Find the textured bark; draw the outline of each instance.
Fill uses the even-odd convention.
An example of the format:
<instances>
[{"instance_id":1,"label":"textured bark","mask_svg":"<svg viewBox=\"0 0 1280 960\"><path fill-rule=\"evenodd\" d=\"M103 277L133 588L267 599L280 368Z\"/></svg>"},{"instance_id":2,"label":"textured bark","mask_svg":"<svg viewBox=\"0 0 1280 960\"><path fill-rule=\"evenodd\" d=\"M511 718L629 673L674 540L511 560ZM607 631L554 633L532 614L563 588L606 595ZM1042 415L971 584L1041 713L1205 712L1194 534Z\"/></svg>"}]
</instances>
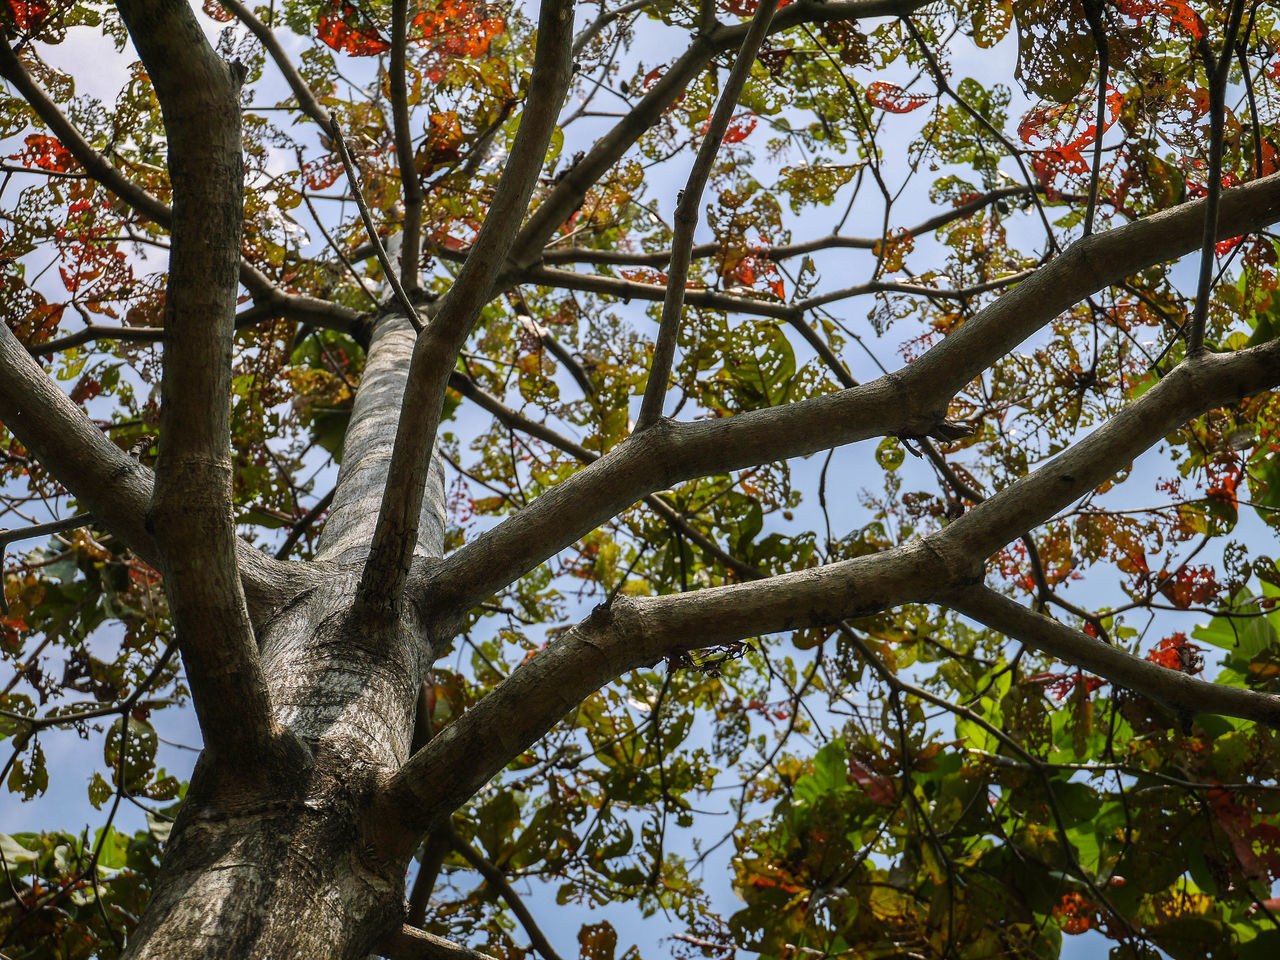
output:
<instances>
[{"instance_id":1,"label":"textured bark","mask_svg":"<svg viewBox=\"0 0 1280 960\"><path fill-rule=\"evenodd\" d=\"M392 317L376 329L346 440L337 502L309 577L295 581L292 597L256 623L261 665L277 725L303 749L277 757L267 777L251 781L228 775L225 765L202 756L166 852L157 894L130 942L130 957L364 958L401 920L408 849L384 841L385 826L373 812L381 784L408 760L419 688L432 659L432 647L408 606L397 621L353 619L351 609L383 481L414 338L406 320ZM418 555L439 554L443 537L443 473L435 463L423 509Z\"/></svg>"},{"instance_id":2,"label":"textured bark","mask_svg":"<svg viewBox=\"0 0 1280 960\"><path fill-rule=\"evenodd\" d=\"M416 337L407 319L398 316L380 323L371 339L365 368L346 435L334 503L322 533L316 556L318 560L341 564L362 563L369 551L394 444L395 431ZM444 472L439 458L433 456L418 521L417 556L439 556L443 542L444 522Z\"/></svg>"},{"instance_id":3,"label":"textured bark","mask_svg":"<svg viewBox=\"0 0 1280 960\"><path fill-rule=\"evenodd\" d=\"M313 762L277 772L271 792L239 793L199 766L167 849L156 893L131 941L127 958L221 957L248 958L353 958L366 956L378 940L397 925L402 908L404 864L379 864L366 859L365 811L377 781L373 770L339 754L318 749Z\"/></svg>"}]
</instances>

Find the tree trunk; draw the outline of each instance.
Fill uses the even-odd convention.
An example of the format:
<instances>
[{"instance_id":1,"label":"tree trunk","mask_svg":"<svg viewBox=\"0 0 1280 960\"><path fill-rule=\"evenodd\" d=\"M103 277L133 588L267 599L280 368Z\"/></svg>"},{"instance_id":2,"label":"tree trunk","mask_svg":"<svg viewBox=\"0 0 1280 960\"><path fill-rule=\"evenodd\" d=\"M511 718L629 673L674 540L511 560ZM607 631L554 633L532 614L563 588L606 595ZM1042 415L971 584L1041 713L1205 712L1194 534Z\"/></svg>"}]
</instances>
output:
<instances>
[{"instance_id":1,"label":"tree trunk","mask_svg":"<svg viewBox=\"0 0 1280 960\"><path fill-rule=\"evenodd\" d=\"M431 642L409 608L394 623L353 623L350 612L383 487L414 337L404 318L392 318L376 329L347 435L334 507L320 542L318 560L293 598L254 624L276 719L289 737L265 777L241 775L233 758L203 754L165 852L153 899L130 941L127 958L336 958L365 957L400 922L407 860L388 861L374 835L381 829L371 811L375 791L409 756L419 687L434 657ZM424 501L418 557L439 556L443 541L444 515L443 470L434 458Z\"/></svg>"}]
</instances>

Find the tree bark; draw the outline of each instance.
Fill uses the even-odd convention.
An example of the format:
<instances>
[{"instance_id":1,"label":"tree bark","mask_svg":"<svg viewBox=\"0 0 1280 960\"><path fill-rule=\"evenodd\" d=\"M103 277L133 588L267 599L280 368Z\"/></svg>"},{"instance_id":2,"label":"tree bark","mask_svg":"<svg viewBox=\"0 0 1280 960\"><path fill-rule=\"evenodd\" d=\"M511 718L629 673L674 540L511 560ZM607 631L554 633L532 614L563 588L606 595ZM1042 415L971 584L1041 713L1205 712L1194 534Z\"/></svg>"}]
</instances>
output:
<instances>
[{"instance_id":1,"label":"tree bark","mask_svg":"<svg viewBox=\"0 0 1280 960\"><path fill-rule=\"evenodd\" d=\"M267 776L250 781L228 774L228 766L202 755L166 850L154 899L130 941L128 957L363 958L401 921L408 853L387 857L383 823L372 813L379 788L409 757L419 687L436 652L409 604L396 620L357 621L350 612L384 481L414 338L407 320L392 316L376 328L347 434L335 507L322 537L314 576L299 584L290 598L254 623L274 720L302 749L276 759ZM438 556L444 541L444 475L437 459L432 465L420 523L416 557Z\"/></svg>"}]
</instances>

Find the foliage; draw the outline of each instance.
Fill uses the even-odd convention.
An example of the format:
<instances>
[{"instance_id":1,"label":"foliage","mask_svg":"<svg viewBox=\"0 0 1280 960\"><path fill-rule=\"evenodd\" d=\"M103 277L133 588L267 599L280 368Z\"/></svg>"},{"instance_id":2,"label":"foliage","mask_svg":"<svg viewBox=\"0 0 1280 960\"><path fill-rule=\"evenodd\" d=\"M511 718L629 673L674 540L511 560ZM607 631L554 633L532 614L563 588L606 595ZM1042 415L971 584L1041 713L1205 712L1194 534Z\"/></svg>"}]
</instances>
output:
<instances>
[{"instance_id":1,"label":"foliage","mask_svg":"<svg viewBox=\"0 0 1280 960\"><path fill-rule=\"evenodd\" d=\"M647 943L638 924L589 923L560 940L591 960L661 955L1057 957L1065 936L1097 932L1123 957L1268 957L1280 946L1280 742L1263 723L1174 711L1122 685L1055 660L940 606L909 604L849 621L699 650L633 671L591 696L455 815L441 875L411 922L504 958L525 956L528 933L464 849L564 904L630 904L674 938ZM944 0L889 18L811 18L768 36L726 131L705 197L668 405L682 419L718 419L822 396L920 356L1078 239L1207 195L1211 168L1208 59L1231 57L1220 179L1226 188L1275 173L1280 155L1280 3L1250 2L1235 51L1221 52L1230 2ZM620 596L666 596L878 554L938 530L1074 443L1151 389L1184 358L1197 289L1186 268L1164 261L1096 292L962 388L945 413L962 430L942 444L911 436L681 482L620 514L476 608L429 681L427 726L438 734L595 605ZM422 184L423 291L443 297L484 221L525 108L535 37L529 8L480 0L411 0L404 76L414 166L398 164L390 69L392 4L379 0L287 0L251 11L292 54L302 80L349 138L359 182L347 180L332 136L311 121L235 8L205 0L203 24L220 52L244 65L244 257L278 290L362 313L385 279L350 195L360 189L385 240L401 228L412 176ZM1 776L15 803L82 789L109 818L93 831L1 834L0 951L16 959L117 956L146 902L180 782L159 766L153 716L188 701L159 576L105 530L84 525L11 546L5 560L0 736L10 748ZM449 549L461 546L628 438L667 278L671 199L711 118L731 52L720 51L652 111L632 149L589 177L573 207L488 303L458 362L439 447L449 466ZM1259 549L1280 525L1280 396L1265 391L1189 420L1148 456L991 558L987 580L1003 592L1158 666L1240 689L1280 693L1280 568ZM1 299L7 325L119 447L154 462L167 230L96 180L12 85L5 95ZM231 405L236 525L247 542L300 560L312 556L363 366L368 330L255 305L247 287L236 339ZM113 5L6 0L0 13L15 58L119 173L168 203L162 112ZM573 99L553 137L532 208L563 196L614 122L623 130L683 66L674 54L699 27L697 3L607 6L576 54ZM1204 343L1219 354L1270 341L1280 333L1279 240L1264 231L1217 242ZM15 529L76 511L64 487L8 432L0 442L6 523ZM48 755L74 731L103 752L75 777L50 778ZM69 71L71 42L125 63L116 80ZM150 829L123 834L113 819L130 806L148 807ZM720 0L715 15L733 25L756 13L752 2ZM1013 76L968 76L974 48Z\"/></svg>"}]
</instances>

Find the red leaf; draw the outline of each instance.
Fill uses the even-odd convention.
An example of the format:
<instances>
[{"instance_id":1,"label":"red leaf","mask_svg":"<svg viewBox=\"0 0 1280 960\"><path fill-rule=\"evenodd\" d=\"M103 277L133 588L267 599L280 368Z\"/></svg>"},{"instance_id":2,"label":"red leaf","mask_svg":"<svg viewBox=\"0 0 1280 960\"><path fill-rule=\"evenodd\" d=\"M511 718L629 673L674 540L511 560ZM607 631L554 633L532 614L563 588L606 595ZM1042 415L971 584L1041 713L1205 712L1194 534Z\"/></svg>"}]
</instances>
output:
<instances>
[{"instance_id":1,"label":"red leaf","mask_svg":"<svg viewBox=\"0 0 1280 960\"><path fill-rule=\"evenodd\" d=\"M1189 642L1185 634L1178 631L1161 640L1147 655L1146 660L1169 669L1188 674L1200 673L1204 661L1200 654L1202 648Z\"/></svg>"},{"instance_id":2,"label":"red leaf","mask_svg":"<svg viewBox=\"0 0 1280 960\"><path fill-rule=\"evenodd\" d=\"M755 128L759 119L751 111L733 117L728 124L722 142L728 144L738 143L746 139Z\"/></svg>"},{"instance_id":3,"label":"red leaf","mask_svg":"<svg viewBox=\"0 0 1280 960\"><path fill-rule=\"evenodd\" d=\"M1229 253L1237 247L1243 240L1244 236L1237 236L1235 237L1220 241L1215 246L1216 254L1220 257ZM1212 496L1212 490L1209 495Z\"/></svg>"},{"instance_id":4,"label":"red leaf","mask_svg":"<svg viewBox=\"0 0 1280 960\"><path fill-rule=\"evenodd\" d=\"M343 168L341 162L331 156L325 158L310 160L304 165L303 172L308 189L317 190L328 188L343 174Z\"/></svg>"},{"instance_id":5,"label":"red leaf","mask_svg":"<svg viewBox=\"0 0 1280 960\"><path fill-rule=\"evenodd\" d=\"M1171 24L1188 34L1193 40L1198 41L1205 36L1205 25L1200 17L1185 0L1115 0L1115 5L1120 12L1136 20L1147 18L1157 13L1167 18Z\"/></svg>"},{"instance_id":6,"label":"red leaf","mask_svg":"<svg viewBox=\"0 0 1280 960\"><path fill-rule=\"evenodd\" d=\"M867 99L872 105L888 112L898 114L910 112L926 104L930 97L920 94L913 94L896 85L882 81L875 81L868 86L866 93Z\"/></svg>"},{"instance_id":7,"label":"red leaf","mask_svg":"<svg viewBox=\"0 0 1280 960\"><path fill-rule=\"evenodd\" d=\"M50 6L42 0L5 0L6 5L9 12L18 28L25 33L29 33L39 26L48 15Z\"/></svg>"},{"instance_id":8,"label":"red leaf","mask_svg":"<svg viewBox=\"0 0 1280 960\"><path fill-rule=\"evenodd\" d=\"M331 0L332 13L323 15L319 19L316 32L318 38L333 49L354 56L373 56L390 50L390 45L381 35L376 25L371 23L353 6L340 0Z\"/></svg>"},{"instance_id":9,"label":"red leaf","mask_svg":"<svg viewBox=\"0 0 1280 960\"><path fill-rule=\"evenodd\" d=\"M68 172L75 164L74 158L56 137L40 134L30 134L24 140L26 148L21 153L10 155L9 159L19 161L29 168L33 167L52 172Z\"/></svg>"},{"instance_id":10,"label":"red leaf","mask_svg":"<svg viewBox=\"0 0 1280 960\"><path fill-rule=\"evenodd\" d=\"M216 22L223 23L229 22L233 19L233 15L220 5L219 0L204 0L202 7L204 13Z\"/></svg>"},{"instance_id":11,"label":"red leaf","mask_svg":"<svg viewBox=\"0 0 1280 960\"><path fill-rule=\"evenodd\" d=\"M894 782L886 777L872 772L855 760L851 759L849 763L851 779L861 787L873 803L884 806L891 806L896 801L896 792Z\"/></svg>"},{"instance_id":12,"label":"red leaf","mask_svg":"<svg viewBox=\"0 0 1280 960\"><path fill-rule=\"evenodd\" d=\"M410 22L409 38L428 47L430 63L423 72L434 83L442 79L448 62L459 57L476 58L488 54L492 40L505 30L505 20L499 17L482 18L468 0L442 0L437 4L414 15Z\"/></svg>"}]
</instances>

